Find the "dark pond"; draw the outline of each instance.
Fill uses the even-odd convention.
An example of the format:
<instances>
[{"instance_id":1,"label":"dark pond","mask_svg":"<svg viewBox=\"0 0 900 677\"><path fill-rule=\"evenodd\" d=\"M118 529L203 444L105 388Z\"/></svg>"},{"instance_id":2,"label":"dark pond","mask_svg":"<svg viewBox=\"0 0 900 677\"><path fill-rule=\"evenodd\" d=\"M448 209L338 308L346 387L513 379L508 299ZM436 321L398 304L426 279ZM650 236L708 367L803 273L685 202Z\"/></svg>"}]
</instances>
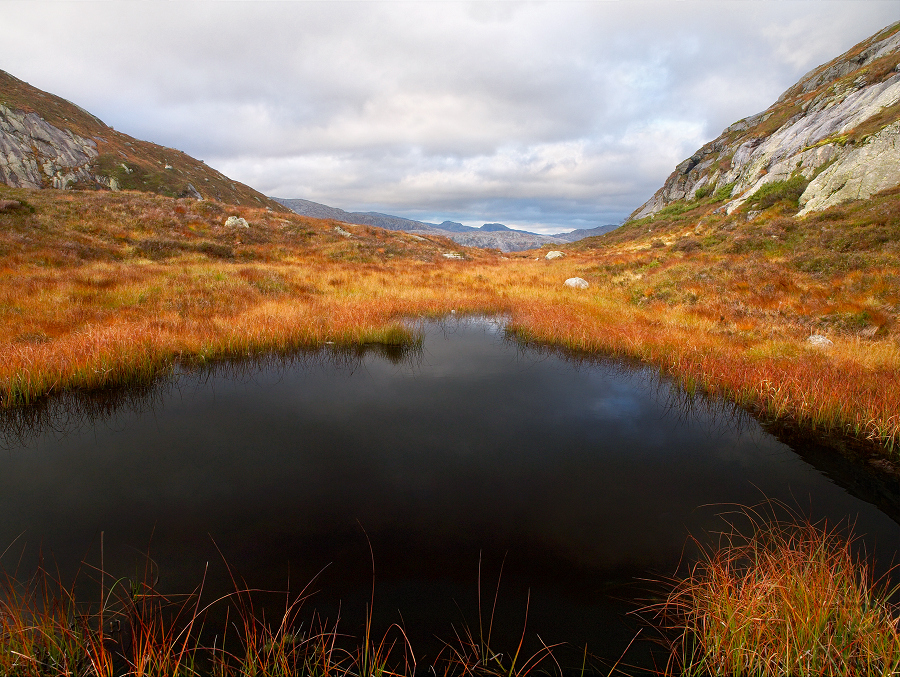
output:
<instances>
[{"instance_id":1,"label":"dark pond","mask_svg":"<svg viewBox=\"0 0 900 677\"><path fill-rule=\"evenodd\" d=\"M853 475L853 468L807 442L800 454L765 431L750 416L721 402L686 396L648 368L613 360L577 361L507 341L498 323L471 320L426 325L422 348L407 354L325 352L175 374L149 389L70 399L5 419L0 457L0 550L6 570L32 568L40 550L68 578L81 561L100 565L100 532L104 533L104 567L115 576L131 576L148 549L159 566L162 589L187 593L199 584L208 561L207 598L230 588L223 558L250 587L297 591L321 572L310 588L318 592L306 605L333 619L340 613L344 632L358 634L372 590L370 543L374 554L376 630L402 619L418 656L432 656L463 622L476 629L479 561L484 597L490 600L503 563L495 636L507 652L521 628L530 590L529 629L548 643L565 641L615 660L634 634L634 621L624 616L645 587L635 579L674 573L690 533L702 538L724 526L719 515L733 504L756 504L765 498L783 501L815 519L853 520L866 548L889 561L900 548L898 489ZM647 660L640 648L628 660ZM810 464L826 458L824 471Z\"/></svg>"}]
</instances>

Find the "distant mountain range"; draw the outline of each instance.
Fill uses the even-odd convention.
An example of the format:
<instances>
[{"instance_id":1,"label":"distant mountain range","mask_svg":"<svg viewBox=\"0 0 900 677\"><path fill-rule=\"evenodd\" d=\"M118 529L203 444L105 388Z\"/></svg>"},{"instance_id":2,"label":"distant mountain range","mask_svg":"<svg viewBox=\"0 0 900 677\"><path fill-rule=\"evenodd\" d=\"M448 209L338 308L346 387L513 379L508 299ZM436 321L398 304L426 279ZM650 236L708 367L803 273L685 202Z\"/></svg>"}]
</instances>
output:
<instances>
[{"instance_id":1,"label":"distant mountain range","mask_svg":"<svg viewBox=\"0 0 900 677\"><path fill-rule=\"evenodd\" d=\"M330 219L351 224L372 226L415 233L428 233L447 237L464 246L498 249L505 252L525 250L540 247L545 244L563 244L606 233L618 227L615 223L590 229L580 229L567 233L546 235L513 229L498 223L487 223L477 228L450 221L434 224L373 212L351 212L303 199L273 198L272 199L298 214L311 217Z\"/></svg>"}]
</instances>

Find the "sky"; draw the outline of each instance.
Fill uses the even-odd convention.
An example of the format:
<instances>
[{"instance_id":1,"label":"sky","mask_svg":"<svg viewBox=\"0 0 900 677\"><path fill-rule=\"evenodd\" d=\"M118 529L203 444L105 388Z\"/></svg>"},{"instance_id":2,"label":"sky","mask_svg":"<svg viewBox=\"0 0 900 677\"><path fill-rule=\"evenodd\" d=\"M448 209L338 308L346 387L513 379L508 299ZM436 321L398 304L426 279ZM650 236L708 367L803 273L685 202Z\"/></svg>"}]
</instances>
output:
<instances>
[{"instance_id":1,"label":"sky","mask_svg":"<svg viewBox=\"0 0 900 677\"><path fill-rule=\"evenodd\" d=\"M65 2L2 0L0 4L0 69L82 106L122 133L180 149L269 196L309 199L351 211L376 211L437 223L448 219L476 227L491 221L546 234L619 222L650 197L678 163L733 122L767 108L799 77L900 18L900 0L685 0L569 2L326 2L190 0L69 0Z\"/></svg>"}]
</instances>

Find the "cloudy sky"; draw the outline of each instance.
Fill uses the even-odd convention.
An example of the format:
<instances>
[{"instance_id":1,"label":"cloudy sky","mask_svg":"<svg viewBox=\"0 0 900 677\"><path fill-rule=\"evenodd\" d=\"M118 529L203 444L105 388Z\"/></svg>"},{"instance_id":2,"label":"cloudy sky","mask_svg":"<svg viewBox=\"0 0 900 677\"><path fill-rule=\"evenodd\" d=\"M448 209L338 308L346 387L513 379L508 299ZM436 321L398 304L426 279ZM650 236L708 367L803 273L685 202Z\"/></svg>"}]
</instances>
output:
<instances>
[{"instance_id":1,"label":"cloudy sky","mask_svg":"<svg viewBox=\"0 0 900 677\"><path fill-rule=\"evenodd\" d=\"M269 195L303 198L354 211L375 210L433 222L449 219L477 226L490 221L547 233L620 221L654 193L677 163L736 120L764 109L804 73L900 18L900 0L750 0L575 2L449 2L87 1L60 2L1 0L0 5L0 69L81 105L120 131L182 150Z\"/></svg>"}]
</instances>

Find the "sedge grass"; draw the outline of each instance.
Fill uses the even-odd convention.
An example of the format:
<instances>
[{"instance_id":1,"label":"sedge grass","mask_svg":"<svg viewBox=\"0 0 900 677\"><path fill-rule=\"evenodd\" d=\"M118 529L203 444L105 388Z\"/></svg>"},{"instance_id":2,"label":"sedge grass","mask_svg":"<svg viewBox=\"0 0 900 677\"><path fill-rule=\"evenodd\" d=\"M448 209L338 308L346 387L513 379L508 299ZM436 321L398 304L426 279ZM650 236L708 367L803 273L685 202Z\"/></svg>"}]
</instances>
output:
<instances>
[{"instance_id":1,"label":"sedge grass","mask_svg":"<svg viewBox=\"0 0 900 677\"><path fill-rule=\"evenodd\" d=\"M379 637L373 624L373 605L368 605L362 637L353 637L340 631L341 618L330 623L313 612L305 625L302 612L310 594L306 588L297 595L286 593L283 614L272 623L257 607L255 595L263 592L242 587L210 603L201 605L202 582L194 592L182 596L164 595L155 588L156 578L150 558L142 580L117 579L107 588L103 581L110 576L100 569L93 569L100 581L100 598L94 605L75 598L75 585L65 586L42 568L24 583L6 573L0 580L0 674L9 677L416 677L416 656L403 627L394 623ZM436 656L428 671L446 677L525 677L531 673L562 674L547 644L530 657L523 656L521 640L509 662L491 648L490 641L464 627L456 636L465 638L453 649ZM228 604L223 626L205 627L208 610L221 604Z\"/></svg>"},{"instance_id":2,"label":"sedge grass","mask_svg":"<svg viewBox=\"0 0 900 677\"><path fill-rule=\"evenodd\" d=\"M802 521L761 520L757 513L748 512L751 524L749 537L733 529L717 547L701 547L701 557L682 580L675 583L663 604L653 608L656 623L667 633L672 653L666 674L691 676L730 675L745 677L794 676L887 676L900 674L900 612L896 589L890 589L884 579L875 581L869 562L853 554L852 537L838 530Z\"/></svg>"}]
</instances>

